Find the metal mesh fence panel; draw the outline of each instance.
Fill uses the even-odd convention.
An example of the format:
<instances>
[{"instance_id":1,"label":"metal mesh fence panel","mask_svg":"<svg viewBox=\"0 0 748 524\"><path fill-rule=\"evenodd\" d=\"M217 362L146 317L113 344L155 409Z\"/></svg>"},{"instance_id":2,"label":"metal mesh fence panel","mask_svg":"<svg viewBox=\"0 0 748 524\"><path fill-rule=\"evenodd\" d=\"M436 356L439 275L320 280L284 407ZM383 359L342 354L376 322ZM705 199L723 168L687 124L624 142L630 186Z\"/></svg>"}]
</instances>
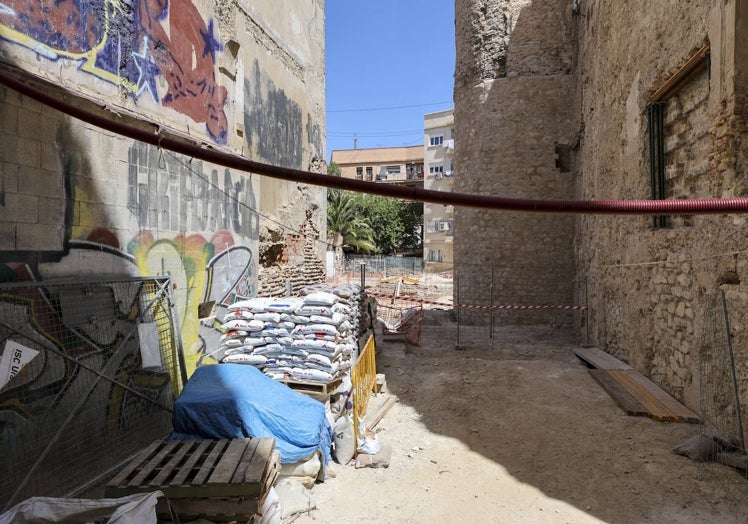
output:
<instances>
[{"instance_id":1,"label":"metal mesh fence panel","mask_svg":"<svg viewBox=\"0 0 748 524\"><path fill-rule=\"evenodd\" d=\"M700 401L702 414L706 422L705 431L714 431L719 437L745 449L743 426L732 344L730 332L729 313L723 292L708 295L704 320L704 325L700 350Z\"/></svg>"},{"instance_id":2,"label":"metal mesh fence panel","mask_svg":"<svg viewBox=\"0 0 748 524\"><path fill-rule=\"evenodd\" d=\"M171 413L174 401L186 379L180 339L176 327L170 279L74 280L0 285L0 335L2 339L0 369L0 507L6 509L30 496L74 496L93 485L155 439L164 438L171 430Z\"/></svg>"}]
</instances>

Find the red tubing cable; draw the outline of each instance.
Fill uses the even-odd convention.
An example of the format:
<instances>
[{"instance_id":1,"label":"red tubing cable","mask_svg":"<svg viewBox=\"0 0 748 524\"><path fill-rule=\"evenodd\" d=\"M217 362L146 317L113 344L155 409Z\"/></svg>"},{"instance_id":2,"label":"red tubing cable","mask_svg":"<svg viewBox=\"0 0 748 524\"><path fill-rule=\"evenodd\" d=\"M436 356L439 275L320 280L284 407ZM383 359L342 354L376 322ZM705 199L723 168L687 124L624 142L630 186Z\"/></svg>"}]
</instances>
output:
<instances>
[{"instance_id":1,"label":"red tubing cable","mask_svg":"<svg viewBox=\"0 0 748 524\"><path fill-rule=\"evenodd\" d=\"M22 94L73 117L111 132L181 154L226 167L282 180L408 200L465 207L512 211L567 214L656 215L681 215L743 213L748 212L748 198L655 200L552 200L509 198L429 190L344 178L266 164L250 160L232 153L202 146L171 134L161 134L158 124L142 120L154 126L150 131L88 110L22 82L6 71L0 68L0 83Z\"/></svg>"}]
</instances>

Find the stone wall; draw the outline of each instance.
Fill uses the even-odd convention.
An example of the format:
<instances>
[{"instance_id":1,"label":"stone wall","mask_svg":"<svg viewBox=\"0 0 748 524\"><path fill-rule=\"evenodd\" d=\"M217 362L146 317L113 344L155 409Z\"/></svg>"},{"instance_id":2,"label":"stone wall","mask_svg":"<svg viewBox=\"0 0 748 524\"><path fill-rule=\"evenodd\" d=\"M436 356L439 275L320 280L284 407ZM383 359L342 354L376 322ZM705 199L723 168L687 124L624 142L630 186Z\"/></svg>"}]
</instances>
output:
<instances>
[{"instance_id":1,"label":"stone wall","mask_svg":"<svg viewBox=\"0 0 748 524\"><path fill-rule=\"evenodd\" d=\"M454 190L459 192L520 198L571 198L574 193L574 167L571 152L576 140L574 85L571 73L571 7L558 2L467 1L457 3L457 62L455 80L455 163L459 168L454 181ZM549 305L569 305L573 299L573 217L456 208L455 213L454 258L459 302L478 305L500 304ZM537 311L509 315L513 321L536 323L571 318L556 311ZM461 319L480 321L481 312L466 310Z\"/></svg>"},{"instance_id":2,"label":"stone wall","mask_svg":"<svg viewBox=\"0 0 748 524\"><path fill-rule=\"evenodd\" d=\"M665 101L665 197L670 198L730 197L746 194L745 175L740 168L744 116L738 115L736 94L744 89L735 73L746 66L735 62L735 50L744 45L735 9L738 2L694 1L684 10L679 2L582 2L579 38L579 90L584 128L580 151L580 195L587 199L650 199L649 144L646 109L653 93L706 42L710 47L710 67L693 77ZM666 227L653 227L652 217L580 217L577 234L578 273L588 282L593 341L641 370L696 410L704 402L699 391L726 377L709 376L701 365L705 352L724 350L712 342L724 332L724 325L709 323L711 297L730 287L727 304L730 315L736 315L746 307L748 296L732 288L748 276L745 272L745 219L742 215L720 216L669 216ZM733 341L740 340L735 346L744 357L746 334L733 325ZM746 390L748 375L744 372L739 381Z\"/></svg>"},{"instance_id":3,"label":"stone wall","mask_svg":"<svg viewBox=\"0 0 748 524\"><path fill-rule=\"evenodd\" d=\"M748 4L745 0L676 2L589 0L551 2L463 0L457 3L457 66L455 90L456 157L461 177L455 180L457 191L506 196L624 200L652 198L648 109L654 94L699 50L709 45L708 63L664 97L665 198L732 197L746 195L746 94L748 90ZM707 363L727 356L727 336L719 299L724 291L742 405L748 404L748 340L743 312L748 304L744 283L746 277L746 217L741 214L672 216L660 224L650 216L583 215L572 218L461 209L456 212L456 269L462 303L488 303L488 289L500 289L503 297L523 302L587 302L589 325L581 315L576 325L593 343L639 369L692 408L699 410L713 391L724 391L730 376ZM723 409L714 415L732 424L735 417ZM488 275L498 275L488 287Z\"/></svg>"}]
</instances>

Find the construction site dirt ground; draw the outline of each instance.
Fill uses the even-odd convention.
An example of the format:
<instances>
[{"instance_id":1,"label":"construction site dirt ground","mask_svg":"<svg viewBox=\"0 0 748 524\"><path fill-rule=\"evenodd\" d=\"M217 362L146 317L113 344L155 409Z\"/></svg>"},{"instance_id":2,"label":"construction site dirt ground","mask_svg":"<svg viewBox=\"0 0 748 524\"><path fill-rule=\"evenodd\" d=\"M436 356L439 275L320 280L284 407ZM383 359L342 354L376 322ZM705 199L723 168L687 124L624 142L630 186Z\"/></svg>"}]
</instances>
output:
<instances>
[{"instance_id":1,"label":"construction site dirt ground","mask_svg":"<svg viewBox=\"0 0 748 524\"><path fill-rule=\"evenodd\" d=\"M613 523L748 523L748 484L743 473L717 463L697 463L672 452L673 447L704 431L701 425L659 422L649 418L626 416L571 351L580 342L571 331L550 326L495 326L492 337L487 327L460 326L460 348L456 350L457 326L448 311L428 310L424 321L420 346L407 345L402 339L378 340L377 369L386 376L386 391L372 399L369 414L391 396L398 400L375 427L377 439L393 448L389 468L357 468L330 463L327 481L315 485L310 492L317 508L284 521L334 523L524 523L604 522Z\"/></svg>"}]
</instances>

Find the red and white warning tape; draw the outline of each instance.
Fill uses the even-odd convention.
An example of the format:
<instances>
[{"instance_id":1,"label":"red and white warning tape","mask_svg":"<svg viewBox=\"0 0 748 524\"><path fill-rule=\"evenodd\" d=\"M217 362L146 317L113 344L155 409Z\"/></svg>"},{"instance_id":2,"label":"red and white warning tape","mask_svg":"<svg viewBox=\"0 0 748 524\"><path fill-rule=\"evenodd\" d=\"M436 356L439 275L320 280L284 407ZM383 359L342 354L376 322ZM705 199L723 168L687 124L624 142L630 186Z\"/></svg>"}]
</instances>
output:
<instances>
[{"instance_id":1,"label":"red and white warning tape","mask_svg":"<svg viewBox=\"0 0 748 524\"><path fill-rule=\"evenodd\" d=\"M426 300L418 298L401 296L396 296L392 294L383 294L371 292L367 292L367 295L382 298L395 299L406 301L422 303L423 304L438 305L455 308L478 309L500 309L523 310L553 309L572 310L586 310L587 306L575 305L496 305L490 306L482 305L462 304L454 305L452 304Z\"/></svg>"}]
</instances>

